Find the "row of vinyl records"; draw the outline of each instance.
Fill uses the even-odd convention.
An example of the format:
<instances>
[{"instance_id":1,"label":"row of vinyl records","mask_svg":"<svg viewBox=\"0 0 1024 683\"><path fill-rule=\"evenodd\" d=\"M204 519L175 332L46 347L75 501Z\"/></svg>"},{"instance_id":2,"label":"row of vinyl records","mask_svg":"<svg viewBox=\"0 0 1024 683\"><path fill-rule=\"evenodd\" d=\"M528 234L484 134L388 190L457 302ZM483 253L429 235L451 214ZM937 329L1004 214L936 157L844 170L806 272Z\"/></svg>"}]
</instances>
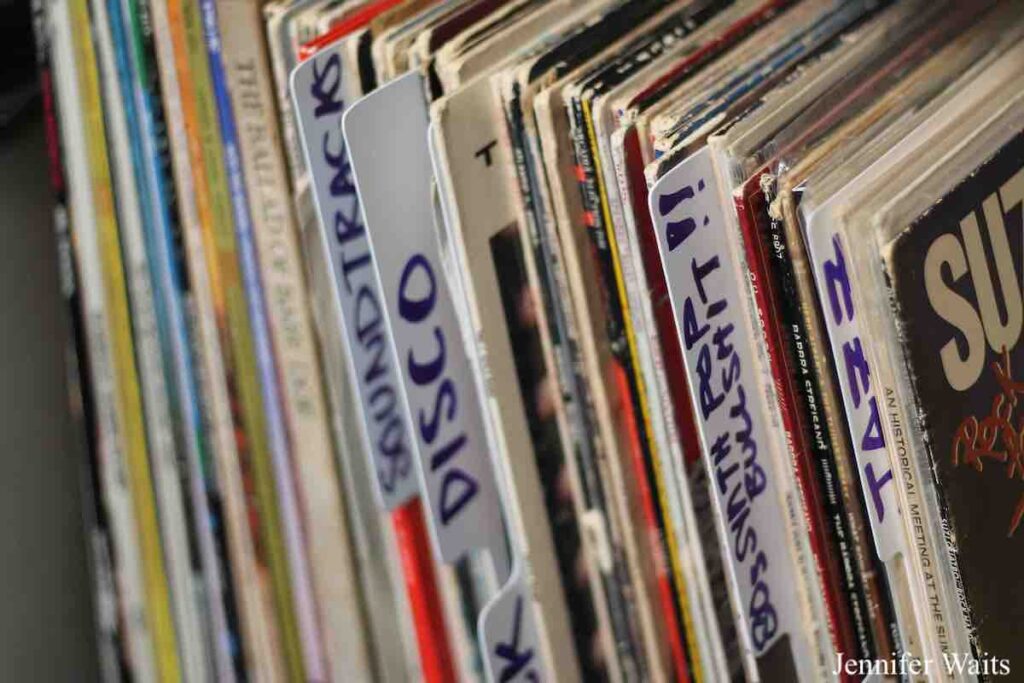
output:
<instances>
[{"instance_id":1,"label":"row of vinyl records","mask_svg":"<svg viewBox=\"0 0 1024 683\"><path fill-rule=\"evenodd\" d=\"M104 675L111 680L745 680L973 679L1012 674L1024 604L1023 533L1024 426L1017 417L1024 248L1024 4L1015 1L744 0L36 0L36 24L64 278L76 335L80 403L90 431L88 524Z\"/></svg>"}]
</instances>

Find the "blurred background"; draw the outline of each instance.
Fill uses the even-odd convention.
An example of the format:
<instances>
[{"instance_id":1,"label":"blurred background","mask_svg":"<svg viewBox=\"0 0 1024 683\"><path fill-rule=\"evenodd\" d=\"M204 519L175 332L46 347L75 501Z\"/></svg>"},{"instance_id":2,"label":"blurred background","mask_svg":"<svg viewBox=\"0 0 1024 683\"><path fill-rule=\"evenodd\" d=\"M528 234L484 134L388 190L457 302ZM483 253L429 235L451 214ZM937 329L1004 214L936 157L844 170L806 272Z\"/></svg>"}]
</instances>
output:
<instances>
[{"instance_id":1,"label":"blurred background","mask_svg":"<svg viewBox=\"0 0 1024 683\"><path fill-rule=\"evenodd\" d=\"M82 479L84 426L70 415L68 393L69 322L61 294L41 105L38 92L29 2L25 0L0 0L0 195L0 222L3 238L0 254L0 515L0 656L4 680L90 681L99 679L82 512Z\"/></svg>"}]
</instances>

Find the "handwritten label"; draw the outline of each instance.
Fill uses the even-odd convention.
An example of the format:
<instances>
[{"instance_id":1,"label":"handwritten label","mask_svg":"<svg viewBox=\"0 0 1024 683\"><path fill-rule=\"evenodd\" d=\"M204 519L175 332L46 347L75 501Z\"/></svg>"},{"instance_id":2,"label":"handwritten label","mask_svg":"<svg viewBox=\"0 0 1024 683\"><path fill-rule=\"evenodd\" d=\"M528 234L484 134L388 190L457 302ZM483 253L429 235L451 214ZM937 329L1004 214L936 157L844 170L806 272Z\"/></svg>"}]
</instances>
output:
<instances>
[{"instance_id":1,"label":"handwritten label","mask_svg":"<svg viewBox=\"0 0 1024 683\"><path fill-rule=\"evenodd\" d=\"M355 95L356 84L347 82L339 42L298 66L292 74L291 90L298 123L300 141L310 174L319 223L335 282L335 303L339 308L351 374L356 380L362 416L364 445L377 476L378 492L385 509L395 509L418 493L418 483L413 466L413 447L408 436L413 425L401 394L401 386L386 322L387 312L377 278L342 129L342 118Z\"/></svg>"},{"instance_id":2,"label":"handwritten label","mask_svg":"<svg viewBox=\"0 0 1024 683\"><path fill-rule=\"evenodd\" d=\"M872 525L877 550L881 559L886 561L900 553L905 543L905 537L901 525L891 462L883 431L878 397L860 328L859 311L855 309L850 267L842 237L838 232L824 229L833 222L830 202L814 211L808 223L807 232L809 249L814 265L814 274L823 308L856 458L860 472L860 478Z\"/></svg>"},{"instance_id":3,"label":"handwritten label","mask_svg":"<svg viewBox=\"0 0 1024 683\"><path fill-rule=\"evenodd\" d=\"M529 589L518 569L503 589L482 611L478 626L480 640L485 646L484 659L488 680L503 683L524 682L539 683L545 679L536 625L531 617L532 612L529 601Z\"/></svg>"},{"instance_id":4,"label":"handwritten label","mask_svg":"<svg viewBox=\"0 0 1024 683\"><path fill-rule=\"evenodd\" d=\"M731 558L729 576L743 629L755 656L763 654L784 635L789 635L796 664L811 661L794 577L800 574L789 551L788 525L772 454L755 357L753 334L744 309L743 277L732 251L710 155L706 147L676 166L653 186L649 205L690 380L690 390L701 434L702 450L714 494L717 522Z\"/></svg>"},{"instance_id":5,"label":"handwritten label","mask_svg":"<svg viewBox=\"0 0 1024 683\"><path fill-rule=\"evenodd\" d=\"M344 116L343 126L384 305L384 335L389 338L401 372L403 392L413 425L426 498L431 510L432 528L443 560L450 562L478 549L490 549L500 581L504 582L511 572L501 505L496 488L482 405L456 316L455 306L443 271L438 239L433 221L432 174L428 143L428 118L422 77L416 72L397 79L354 104Z\"/></svg>"}]
</instances>

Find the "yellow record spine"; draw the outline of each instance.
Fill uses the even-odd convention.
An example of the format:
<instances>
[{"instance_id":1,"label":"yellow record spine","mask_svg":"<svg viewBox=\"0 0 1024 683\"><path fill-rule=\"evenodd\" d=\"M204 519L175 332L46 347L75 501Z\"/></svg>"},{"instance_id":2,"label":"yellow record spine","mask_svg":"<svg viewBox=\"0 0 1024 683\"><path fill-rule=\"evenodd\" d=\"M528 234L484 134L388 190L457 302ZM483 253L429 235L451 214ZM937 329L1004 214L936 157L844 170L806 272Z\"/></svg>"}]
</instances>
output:
<instances>
[{"instance_id":1,"label":"yellow record spine","mask_svg":"<svg viewBox=\"0 0 1024 683\"><path fill-rule=\"evenodd\" d=\"M86 131L86 142L90 168L113 356L117 403L116 410L122 426L121 430L142 558L149 621L161 680L176 681L181 677L175 629L170 610L170 598L157 520L157 513L145 434L138 375L136 370L124 272L106 148L106 135L89 13L86 0L69 0L74 42Z\"/></svg>"},{"instance_id":2,"label":"yellow record spine","mask_svg":"<svg viewBox=\"0 0 1024 683\"><path fill-rule=\"evenodd\" d=\"M683 622L682 626L690 655L688 662L692 679L699 682L705 679L698 654L699 646L695 637L695 625L686 589L686 583L683 575L680 551L673 528L673 517L667 495L667 488L659 457L659 448L653 437L652 425L644 379L636 362L638 357L635 333L629 313L629 304L619 251L605 188L602 182L598 182L600 209L612 259L616 283L615 295L623 312L622 318L630 355L634 360L633 376L638 388L637 392L647 443L651 456L651 464L659 507L666 527L664 535L668 546L669 562L675 587L675 592ZM593 158L595 178L603 178L601 162L593 126L588 123L586 130L590 147L594 151ZM593 120L589 99L583 98L584 119L588 122Z\"/></svg>"}]
</instances>

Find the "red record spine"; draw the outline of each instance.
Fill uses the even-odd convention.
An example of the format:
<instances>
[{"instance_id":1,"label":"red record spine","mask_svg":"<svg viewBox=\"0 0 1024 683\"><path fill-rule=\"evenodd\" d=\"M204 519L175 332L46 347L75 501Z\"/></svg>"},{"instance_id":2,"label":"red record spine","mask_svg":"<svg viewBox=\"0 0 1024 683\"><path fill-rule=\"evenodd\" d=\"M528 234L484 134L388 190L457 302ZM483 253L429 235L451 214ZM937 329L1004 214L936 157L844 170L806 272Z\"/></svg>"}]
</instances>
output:
<instances>
[{"instance_id":1,"label":"red record spine","mask_svg":"<svg viewBox=\"0 0 1024 683\"><path fill-rule=\"evenodd\" d=\"M630 403L624 402L619 413L622 427L629 435L630 448L629 453L631 463L639 488L644 520L656 542L651 544L655 558L655 572L659 603L664 613L670 637L667 638L675 668L675 679L681 683L691 680L683 643L682 628L676 617L674 593L668 567L668 559L662 555L659 537L661 532L656 518L654 494L647 479L646 466L637 426L637 418ZM624 368L617 364L614 369L616 385L624 395L629 389L629 380Z\"/></svg>"},{"instance_id":2,"label":"red record spine","mask_svg":"<svg viewBox=\"0 0 1024 683\"><path fill-rule=\"evenodd\" d=\"M680 438L687 469L700 464L701 450L695 419L693 413L683 355L664 271L661 265L656 236L649 212L646 208L647 192L642 162L627 164L632 175L629 179L631 191L634 195L630 198L632 206L640 206L643 210L634 210L639 244L666 375L670 379L669 386L674 413L674 418ZM632 127L624 139L625 154L638 162L640 157L639 138L636 129Z\"/></svg>"},{"instance_id":3,"label":"red record spine","mask_svg":"<svg viewBox=\"0 0 1024 683\"><path fill-rule=\"evenodd\" d=\"M618 396L622 399L613 409L617 407L621 433L625 435L624 454L634 471L638 509L648 533L646 546L653 570L651 580L657 593L657 602L662 613L664 634L676 680L689 682L691 675L684 644L685 636L675 590L685 592L685 585L674 586L664 535L670 532L659 520L660 506L649 469L646 435L640 430L641 416L634 400L635 385L631 376L632 369L628 352L625 358L613 352L612 373ZM606 321L615 319L617 315L626 316L617 283L611 272L610 240L603 233L612 229L603 223L600 201L597 197L595 167L590 148L583 135L572 135L573 148L577 160L576 173L585 210L585 228L591 239L589 252L597 271L607 284L603 293ZM568 111L580 131L587 130L582 118L582 110L570 107ZM621 335L621 342L625 341L626 335L620 318L613 324L621 329L609 332L610 342L612 336Z\"/></svg>"},{"instance_id":4,"label":"red record spine","mask_svg":"<svg viewBox=\"0 0 1024 683\"><path fill-rule=\"evenodd\" d=\"M855 652L850 617L840 603L840 574L835 555L828 552L827 525L823 515L822 493L816 481L799 405L798 396L785 347L784 336L778 324L781 317L774 288L762 242L757 235L757 214L766 210L764 194L759 184L765 169L752 177L742 186L742 195L734 198L734 206L740 227L743 246L761 330L768 350L769 364L788 445L792 455L804 513L808 524L811 546L819 579L825 590L825 602L832 642L838 652Z\"/></svg>"},{"instance_id":5,"label":"red record spine","mask_svg":"<svg viewBox=\"0 0 1024 683\"><path fill-rule=\"evenodd\" d=\"M632 127L624 137L624 150L629 188L629 209L633 215L659 342L673 410L673 415L682 448L683 464L687 480L699 486L703 478L704 464L680 338L657 243L657 237L647 206L648 193L638 131ZM703 562L708 572L712 590L721 589L721 596L715 600L716 620L727 658L738 658L738 645L733 617L726 593L727 589L722 571L720 540L712 524L708 527L708 520L700 520L699 524L705 528L699 530L703 556L697 560ZM700 498L701 492L695 490L696 498ZM705 487L704 494L710 493Z\"/></svg>"},{"instance_id":6,"label":"red record spine","mask_svg":"<svg viewBox=\"0 0 1024 683\"><path fill-rule=\"evenodd\" d=\"M402 0L377 0L358 10L338 23L331 26L329 30L306 43L300 46L298 54L299 61L305 61L322 49L351 33L364 27L380 14L398 5Z\"/></svg>"},{"instance_id":7,"label":"red record spine","mask_svg":"<svg viewBox=\"0 0 1024 683\"><path fill-rule=\"evenodd\" d=\"M456 674L449 644L441 599L437 584L430 541L421 502L418 496L392 511L392 520L397 537L407 592L412 612L424 682L429 683L444 683L457 680Z\"/></svg>"}]
</instances>

